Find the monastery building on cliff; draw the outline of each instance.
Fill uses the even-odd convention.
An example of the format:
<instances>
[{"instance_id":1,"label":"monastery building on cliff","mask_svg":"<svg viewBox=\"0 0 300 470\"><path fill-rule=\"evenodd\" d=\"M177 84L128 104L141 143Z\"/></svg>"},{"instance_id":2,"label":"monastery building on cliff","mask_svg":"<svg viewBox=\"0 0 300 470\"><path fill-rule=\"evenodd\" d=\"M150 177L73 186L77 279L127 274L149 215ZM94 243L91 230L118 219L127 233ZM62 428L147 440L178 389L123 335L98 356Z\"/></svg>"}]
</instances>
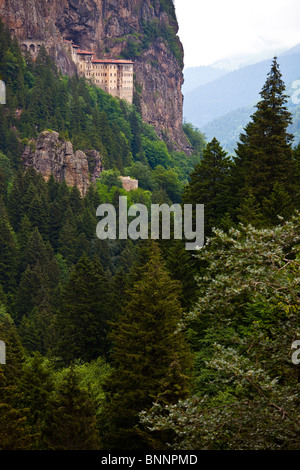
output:
<instances>
[{"instance_id":1,"label":"monastery building on cliff","mask_svg":"<svg viewBox=\"0 0 300 470\"><path fill-rule=\"evenodd\" d=\"M132 103L133 97L133 62L129 60L115 59L96 59L93 52L81 49L70 41L65 40L65 43L71 55L73 62L76 64L79 76L83 76L92 81L93 84L115 97L118 97Z\"/></svg>"}]
</instances>

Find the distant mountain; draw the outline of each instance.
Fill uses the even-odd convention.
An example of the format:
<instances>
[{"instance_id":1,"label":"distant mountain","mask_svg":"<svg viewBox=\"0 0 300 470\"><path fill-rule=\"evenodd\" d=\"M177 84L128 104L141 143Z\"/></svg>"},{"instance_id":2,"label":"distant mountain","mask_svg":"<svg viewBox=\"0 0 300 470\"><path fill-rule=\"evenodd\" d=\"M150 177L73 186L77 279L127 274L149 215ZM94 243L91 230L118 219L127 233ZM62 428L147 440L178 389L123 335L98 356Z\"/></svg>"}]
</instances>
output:
<instances>
[{"instance_id":1,"label":"distant mountain","mask_svg":"<svg viewBox=\"0 0 300 470\"><path fill-rule=\"evenodd\" d=\"M300 43L295 46L284 52L285 53L280 54L280 58L282 56L288 55L291 55L300 53Z\"/></svg>"},{"instance_id":2,"label":"distant mountain","mask_svg":"<svg viewBox=\"0 0 300 470\"><path fill-rule=\"evenodd\" d=\"M260 92L271 66L272 58L252 65L233 71L187 92L184 99L184 117L186 121L190 122L204 132L209 141L215 136L227 151L232 152L235 147L240 133L248 122L256 104L260 98ZM300 139L300 44L279 55L278 61L287 89L287 94L291 97L287 106L295 117L291 131L296 137L295 142L298 143Z\"/></svg>"},{"instance_id":3,"label":"distant mountain","mask_svg":"<svg viewBox=\"0 0 300 470\"><path fill-rule=\"evenodd\" d=\"M185 95L194 89L206 84L225 75L228 71L224 69L213 67L215 66L200 66L196 67L191 67L184 69L184 83L182 89L183 94Z\"/></svg>"},{"instance_id":4,"label":"distant mountain","mask_svg":"<svg viewBox=\"0 0 300 470\"><path fill-rule=\"evenodd\" d=\"M186 94L184 98L184 108L183 113L185 119L200 128L209 122L228 113L234 109L246 106L257 101L258 93L262 86L270 65L269 61L267 61L228 73L222 77L199 87Z\"/></svg>"},{"instance_id":5,"label":"distant mountain","mask_svg":"<svg viewBox=\"0 0 300 470\"><path fill-rule=\"evenodd\" d=\"M200 128L209 122L230 112L238 108L255 105L259 98L259 93L265 81L271 65L271 59L230 72L218 79L214 80L191 91L185 95L184 102L184 118L189 122ZM300 78L300 53L296 54L280 56L278 60L285 83L289 83L296 79Z\"/></svg>"},{"instance_id":6,"label":"distant mountain","mask_svg":"<svg viewBox=\"0 0 300 470\"><path fill-rule=\"evenodd\" d=\"M255 111L255 107L247 107L243 108L239 108L206 124L201 130L209 143L215 136L218 139L225 151L232 155L234 154L241 134L251 118L251 116ZM293 147L294 146L300 143L300 105L294 107L288 106L289 109L293 117L293 124L289 127L289 132L294 135Z\"/></svg>"},{"instance_id":7,"label":"distant mountain","mask_svg":"<svg viewBox=\"0 0 300 470\"><path fill-rule=\"evenodd\" d=\"M227 70L229 72L266 60L270 59L274 54L279 55L287 50L287 48L277 48L276 51L264 50L260 52L246 54L233 56L229 58L220 59L212 64L213 67Z\"/></svg>"},{"instance_id":8,"label":"distant mountain","mask_svg":"<svg viewBox=\"0 0 300 470\"><path fill-rule=\"evenodd\" d=\"M207 140L210 141L215 137L220 141L224 149L231 154L233 154L238 140L245 127L250 120L255 108L253 105L248 107L238 108L208 123L201 128L201 130L205 135ZM291 125L289 131L295 136L294 143L296 146L300 141L300 79L298 79L286 84L286 93L288 97L288 101L287 106L293 117L293 124Z\"/></svg>"},{"instance_id":9,"label":"distant mountain","mask_svg":"<svg viewBox=\"0 0 300 470\"><path fill-rule=\"evenodd\" d=\"M245 107L236 109L223 116L219 117L203 126L201 129L209 143L215 136L218 139L224 149L231 155L235 152L236 145L243 130L249 121L251 116L255 110L254 107Z\"/></svg>"}]
</instances>

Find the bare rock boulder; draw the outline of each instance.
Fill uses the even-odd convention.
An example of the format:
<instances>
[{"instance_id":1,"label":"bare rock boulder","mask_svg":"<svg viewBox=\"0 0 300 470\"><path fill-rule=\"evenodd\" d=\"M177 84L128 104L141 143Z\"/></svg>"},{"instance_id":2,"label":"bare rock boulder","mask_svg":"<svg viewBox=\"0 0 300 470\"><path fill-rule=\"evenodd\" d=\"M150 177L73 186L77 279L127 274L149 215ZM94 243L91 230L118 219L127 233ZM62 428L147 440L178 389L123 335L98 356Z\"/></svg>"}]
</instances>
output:
<instances>
[{"instance_id":1,"label":"bare rock boulder","mask_svg":"<svg viewBox=\"0 0 300 470\"><path fill-rule=\"evenodd\" d=\"M92 177L90 176L89 161L87 156L83 151L79 150L74 152L72 143L64 140L59 137L59 133L52 131L43 131L38 137L35 145L32 143L26 146L22 158L25 167L34 167L47 181L52 173L57 181L66 181L67 185L72 186L77 186L82 196L85 196L87 190L92 180L94 180L98 177L103 169L101 163L102 160L100 154L94 149L92 156L95 162Z\"/></svg>"}]
</instances>

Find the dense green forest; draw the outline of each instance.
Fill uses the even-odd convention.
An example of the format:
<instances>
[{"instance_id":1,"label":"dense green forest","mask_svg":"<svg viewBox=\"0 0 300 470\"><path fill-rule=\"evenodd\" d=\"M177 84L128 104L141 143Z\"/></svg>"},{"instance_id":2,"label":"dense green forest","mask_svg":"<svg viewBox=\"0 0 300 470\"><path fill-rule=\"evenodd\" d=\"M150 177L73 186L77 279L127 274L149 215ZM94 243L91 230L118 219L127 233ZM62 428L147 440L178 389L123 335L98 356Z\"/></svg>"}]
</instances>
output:
<instances>
[{"instance_id":1,"label":"dense green forest","mask_svg":"<svg viewBox=\"0 0 300 470\"><path fill-rule=\"evenodd\" d=\"M0 77L7 85L7 104L0 107L0 340L6 343L6 364L0 366L0 450L98 450L297 449L300 444L299 366L292 361L292 344L300 335L299 301L300 147L292 148L292 136L287 132L292 119L286 108L285 87L275 58L268 75L256 110L237 144L235 159L228 156L216 139L207 143L199 130L189 123L184 124L184 130L194 150L189 157L160 141L153 128L142 121L137 92L133 106L112 97L76 76L70 78L61 75L43 48L34 62L29 55L23 56L17 43L0 22ZM128 195L128 203L205 204L205 247L198 252L186 251L184 240L99 240L96 236L96 209L100 204L109 202L118 207L119 195ZM105 170L82 198L78 189L56 181L52 175L47 181L32 168L24 170L21 157L26 144L33 145L39 133L47 129L56 131L79 150L95 149L102 153ZM117 178L122 173L139 179L139 189L126 193Z\"/></svg>"}]
</instances>

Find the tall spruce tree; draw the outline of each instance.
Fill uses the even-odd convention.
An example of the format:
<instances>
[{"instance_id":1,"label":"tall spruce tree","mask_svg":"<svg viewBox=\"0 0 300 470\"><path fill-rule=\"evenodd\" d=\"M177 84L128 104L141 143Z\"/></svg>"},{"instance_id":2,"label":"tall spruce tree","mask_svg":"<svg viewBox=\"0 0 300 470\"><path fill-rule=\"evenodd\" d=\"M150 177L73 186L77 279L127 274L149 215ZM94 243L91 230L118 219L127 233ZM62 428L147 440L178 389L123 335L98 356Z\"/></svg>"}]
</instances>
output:
<instances>
[{"instance_id":1,"label":"tall spruce tree","mask_svg":"<svg viewBox=\"0 0 300 470\"><path fill-rule=\"evenodd\" d=\"M0 334L1 340L6 344L6 365L0 365L0 450L25 450L32 448L34 440L32 435L32 431L27 420L27 413L25 409L20 408L20 391L19 386L22 368L24 352L15 324L3 305L0 302Z\"/></svg>"},{"instance_id":2,"label":"tall spruce tree","mask_svg":"<svg viewBox=\"0 0 300 470\"><path fill-rule=\"evenodd\" d=\"M107 321L110 316L111 307L109 302L108 283L106 276L98 259L92 261L84 254L76 265L72 273L68 282L62 291L61 304L57 318L57 323L59 335L59 342L58 346L59 352L65 363L70 363L76 359L81 359L85 361L89 361L107 353L107 344L106 340L107 330Z\"/></svg>"},{"instance_id":3,"label":"tall spruce tree","mask_svg":"<svg viewBox=\"0 0 300 470\"><path fill-rule=\"evenodd\" d=\"M0 200L0 238L1 242L0 247L0 282L3 288L7 292L11 292L15 289L16 285L16 280L17 260L18 250L16 237L14 232L9 222L5 207L1 199Z\"/></svg>"},{"instance_id":4,"label":"tall spruce tree","mask_svg":"<svg viewBox=\"0 0 300 470\"><path fill-rule=\"evenodd\" d=\"M275 57L265 83L260 93L261 99L256 106L256 112L252 115L252 119L245 128L245 132L240 137L240 141L237 146L235 164L235 178L232 185L233 190L238 197L237 205L251 194L255 197L256 203L261 204L272 192L276 183L280 184L285 191L292 196L295 192L295 168L291 143L293 136L288 133L288 128L292 121L291 115L286 106L287 100L285 93L285 87L276 57Z\"/></svg>"},{"instance_id":5,"label":"tall spruce tree","mask_svg":"<svg viewBox=\"0 0 300 470\"><path fill-rule=\"evenodd\" d=\"M46 413L50 400L51 395L54 389L54 376L51 362L38 353L34 353L32 357L27 358L23 365L20 386L21 395L19 401L20 404L23 409L27 410L27 419L29 424L32 428L33 432L40 437L42 433L42 429Z\"/></svg>"},{"instance_id":6,"label":"tall spruce tree","mask_svg":"<svg viewBox=\"0 0 300 470\"><path fill-rule=\"evenodd\" d=\"M29 425L27 419L26 412L17 406L19 394L16 386L9 384L7 379L3 371L0 366L0 427L1 431L0 436L0 450L28 450L33 449L34 439Z\"/></svg>"},{"instance_id":7,"label":"tall spruce tree","mask_svg":"<svg viewBox=\"0 0 300 470\"><path fill-rule=\"evenodd\" d=\"M205 234L210 235L213 227L218 227L230 206L229 183L229 178L231 166L231 162L230 158L222 148L217 139L215 137L207 146L203 153L203 158L195 168L191 176L191 181L185 188L183 194L182 199L185 204L205 204Z\"/></svg>"},{"instance_id":8,"label":"tall spruce tree","mask_svg":"<svg viewBox=\"0 0 300 470\"><path fill-rule=\"evenodd\" d=\"M79 376L72 365L67 371L63 381L56 386L56 393L49 405L48 411L46 415L45 423L43 431L43 435L47 448L51 450L95 450L99 449L99 434L97 428L96 415L94 403L88 392L79 384Z\"/></svg>"},{"instance_id":9,"label":"tall spruce tree","mask_svg":"<svg viewBox=\"0 0 300 470\"><path fill-rule=\"evenodd\" d=\"M183 373L178 375L177 387L173 389L175 399L186 396L188 388L188 380L185 374L191 365L189 353L183 332L178 330L178 325L182 317L182 311L178 298L180 283L171 279L163 263L161 253L157 244L151 243L146 257L147 261L134 275L135 281L128 294L128 300L118 320L113 326L111 337L113 344L112 364L114 368L105 385L107 400L105 411L106 418L104 434L104 442L107 447L114 449L143 449L151 447L150 439L138 426L140 412L151 407L154 401L168 390L168 395L170 384L169 377L172 364L177 360Z\"/></svg>"}]
</instances>

